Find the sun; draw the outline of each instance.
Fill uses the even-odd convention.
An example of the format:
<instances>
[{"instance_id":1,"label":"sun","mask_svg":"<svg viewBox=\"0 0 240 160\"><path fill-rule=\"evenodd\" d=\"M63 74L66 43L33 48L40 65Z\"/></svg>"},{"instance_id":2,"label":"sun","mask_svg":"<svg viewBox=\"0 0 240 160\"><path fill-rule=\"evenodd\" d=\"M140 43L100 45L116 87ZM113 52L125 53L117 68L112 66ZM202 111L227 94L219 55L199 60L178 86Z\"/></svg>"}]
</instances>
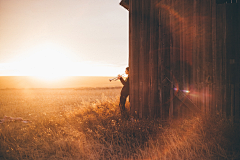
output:
<instances>
[{"instance_id":1,"label":"sun","mask_svg":"<svg viewBox=\"0 0 240 160\"><path fill-rule=\"evenodd\" d=\"M47 43L49 44L45 44L37 46L30 50L27 55L21 63L21 68L24 74L27 75L38 77L42 79L48 80L52 80L57 79L63 76L67 73L68 73L70 69L69 66L71 66L72 62L69 54L67 54L66 50L59 46L51 44Z\"/></svg>"},{"instance_id":2,"label":"sun","mask_svg":"<svg viewBox=\"0 0 240 160\"><path fill-rule=\"evenodd\" d=\"M21 55L11 61L6 68L8 68L11 75L18 76L30 76L35 77L42 80L48 81L52 81L59 80L65 77L70 76L111 76L120 74L122 71L122 67L117 67L111 64L102 64L101 62L93 61L84 61L84 56L82 52L78 51L79 54L76 54L76 52L68 48L64 48L63 46L51 43L43 43L45 44L40 44L36 46L26 50L18 54Z\"/></svg>"}]
</instances>

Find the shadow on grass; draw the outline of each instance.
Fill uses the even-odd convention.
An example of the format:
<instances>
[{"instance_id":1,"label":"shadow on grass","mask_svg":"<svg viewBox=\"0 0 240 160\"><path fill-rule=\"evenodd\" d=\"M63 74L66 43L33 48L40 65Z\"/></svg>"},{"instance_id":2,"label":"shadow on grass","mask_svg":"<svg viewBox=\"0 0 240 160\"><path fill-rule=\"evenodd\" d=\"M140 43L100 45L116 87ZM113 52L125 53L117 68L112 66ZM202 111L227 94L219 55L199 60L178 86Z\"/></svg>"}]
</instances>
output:
<instances>
[{"instance_id":1,"label":"shadow on grass","mask_svg":"<svg viewBox=\"0 0 240 160\"><path fill-rule=\"evenodd\" d=\"M97 143L103 145L100 152L102 157L109 158L113 158L114 155L119 157L115 159L121 158L128 157L134 157L140 154L138 150L142 150L148 145L147 142L151 139L156 138L156 135L160 133L162 129L162 124L157 120L153 121L139 120L135 120L127 113L126 118L122 118L119 112L118 103L114 102L104 101L106 102L99 102L92 106L84 109L75 114L74 120L76 118L80 123L77 127L79 131L84 133L89 141L96 141Z\"/></svg>"}]
</instances>

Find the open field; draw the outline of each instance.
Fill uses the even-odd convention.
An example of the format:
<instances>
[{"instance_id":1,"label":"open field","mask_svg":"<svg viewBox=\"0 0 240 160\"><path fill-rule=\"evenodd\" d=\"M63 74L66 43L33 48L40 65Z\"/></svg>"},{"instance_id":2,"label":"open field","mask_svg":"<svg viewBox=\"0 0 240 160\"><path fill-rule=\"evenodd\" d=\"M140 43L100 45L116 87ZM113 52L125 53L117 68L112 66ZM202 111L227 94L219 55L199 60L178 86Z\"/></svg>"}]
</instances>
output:
<instances>
[{"instance_id":1,"label":"open field","mask_svg":"<svg viewBox=\"0 0 240 160\"><path fill-rule=\"evenodd\" d=\"M15 117L20 117L32 120L39 117L45 116L51 114L59 114L63 112L67 112L77 110L79 110L81 107L90 105L91 103L108 98L109 99L115 99L120 93L121 88L116 87L114 88L89 88L67 89L4 89L0 90L0 117L3 117L5 115Z\"/></svg>"},{"instance_id":2,"label":"open field","mask_svg":"<svg viewBox=\"0 0 240 160\"><path fill-rule=\"evenodd\" d=\"M145 159L149 160L156 159L178 159L182 160L191 159L208 159L240 159L240 124L234 124L230 121L219 116L211 117L196 117L186 120L180 120L176 122L164 123L159 120L138 120L129 118L125 120L121 118L118 107L120 87L114 88L98 88L66 89L6 89L0 90L0 120L5 116L18 117L32 121L29 123L23 123L22 121L4 122L0 124L0 159L75 159ZM129 111L129 103L127 103L127 108Z\"/></svg>"}]
</instances>

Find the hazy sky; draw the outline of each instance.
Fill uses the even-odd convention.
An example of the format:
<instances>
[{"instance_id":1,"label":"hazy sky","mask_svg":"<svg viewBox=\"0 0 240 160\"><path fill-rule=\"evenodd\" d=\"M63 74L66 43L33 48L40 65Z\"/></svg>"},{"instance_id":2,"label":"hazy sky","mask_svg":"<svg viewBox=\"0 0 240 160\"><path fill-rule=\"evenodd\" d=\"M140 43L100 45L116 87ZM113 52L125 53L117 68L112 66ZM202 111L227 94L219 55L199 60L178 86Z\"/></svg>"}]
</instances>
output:
<instances>
[{"instance_id":1,"label":"hazy sky","mask_svg":"<svg viewBox=\"0 0 240 160\"><path fill-rule=\"evenodd\" d=\"M128 11L119 5L120 0L0 0L0 76L11 75L78 75L113 76L124 72L125 68L128 64Z\"/></svg>"}]
</instances>

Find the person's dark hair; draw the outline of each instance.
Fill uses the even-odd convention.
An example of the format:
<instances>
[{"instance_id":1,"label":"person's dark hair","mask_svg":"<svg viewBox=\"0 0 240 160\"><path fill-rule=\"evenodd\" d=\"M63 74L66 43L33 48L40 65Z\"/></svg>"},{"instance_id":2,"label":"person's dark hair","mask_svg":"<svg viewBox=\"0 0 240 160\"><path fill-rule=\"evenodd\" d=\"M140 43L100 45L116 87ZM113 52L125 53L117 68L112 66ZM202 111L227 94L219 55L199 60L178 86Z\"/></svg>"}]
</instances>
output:
<instances>
[{"instance_id":1,"label":"person's dark hair","mask_svg":"<svg viewBox=\"0 0 240 160\"><path fill-rule=\"evenodd\" d=\"M125 67L127 68L125 69L129 71L129 67Z\"/></svg>"}]
</instances>

